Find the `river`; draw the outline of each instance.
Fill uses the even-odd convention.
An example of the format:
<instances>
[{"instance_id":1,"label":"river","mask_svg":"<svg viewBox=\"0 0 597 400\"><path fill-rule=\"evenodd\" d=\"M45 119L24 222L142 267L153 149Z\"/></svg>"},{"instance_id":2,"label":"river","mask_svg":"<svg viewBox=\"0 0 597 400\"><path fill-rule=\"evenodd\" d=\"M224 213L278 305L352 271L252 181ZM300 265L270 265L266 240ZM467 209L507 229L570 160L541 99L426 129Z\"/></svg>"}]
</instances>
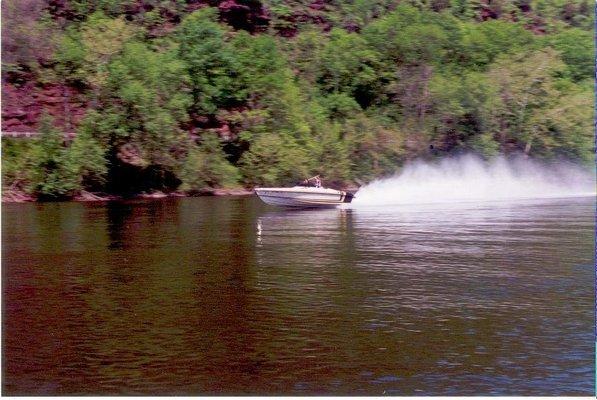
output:
<instances>
[{"instance_id":1,"label":"river","mask_svg":"<svg viewBox=\"0 0 597 400\"><path fill-rule=\"evenodd\" d=\"M593 395L595 390L594 291L594 199L583 198L406 206L375 206L346 209L287 211L265 206L253 197L208 197L103 203L4 204L2 208L3 292L3 394L56 395L198 395L203 394L252 395Z\"/></svg>"}]
</instances>

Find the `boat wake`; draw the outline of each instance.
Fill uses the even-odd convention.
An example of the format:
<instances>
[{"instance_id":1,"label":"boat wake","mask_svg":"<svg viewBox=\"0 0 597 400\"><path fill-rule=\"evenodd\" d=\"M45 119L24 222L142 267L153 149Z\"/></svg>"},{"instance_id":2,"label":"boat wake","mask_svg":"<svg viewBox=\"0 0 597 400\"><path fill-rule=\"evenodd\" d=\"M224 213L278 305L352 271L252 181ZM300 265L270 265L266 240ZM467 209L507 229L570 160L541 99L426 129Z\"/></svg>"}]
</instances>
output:
<instances>
[{"instance_id":1,"label":"boat wake","mask_svg":"<svg viewBox=\"0 0 597 400\"><path fill-rule=\"evenodd\" d=\"M507 159L502 156L486 161L471 155L445 159L435 163L418 161L406 165L400 173L393 177L377 180L360 188L353 202L353 206L420 204L497 201L595 196L595 175L588 169L568 163L544 164L524 158Z\"/></svg>"}]
</instances>

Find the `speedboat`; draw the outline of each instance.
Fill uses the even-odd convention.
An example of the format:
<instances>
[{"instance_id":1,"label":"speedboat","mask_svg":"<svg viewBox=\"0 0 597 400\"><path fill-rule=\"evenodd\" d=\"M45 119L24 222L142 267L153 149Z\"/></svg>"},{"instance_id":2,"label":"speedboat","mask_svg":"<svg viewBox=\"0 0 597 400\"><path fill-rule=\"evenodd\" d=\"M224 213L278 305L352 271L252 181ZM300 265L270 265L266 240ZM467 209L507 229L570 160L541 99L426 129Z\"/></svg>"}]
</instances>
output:
<instances>
[{"instance_id":1,"label":"speedboat","mask_svg":"<svg viewBox=\"0 0 597 400\"><path fill-rule=\"evenodd\" d=\"M273 205L287 207L312 208L326 208L335 207L344 203L350 203L354 197L353 193L322 187L319 175L310 178L305 180L290 188L254 188L255 192L261 200L268 204Z\"/></svg>"},{"instance_id":2,"label":"speedboat","mask_svg":"<svg viewBox=\"0 0 597 400\"><path fill-rule=\"evenodd\" d=\"M335 207L344 203L350 203L354 196L352 193L328 188L318 187L298 186L287 188L254 188L255 192L261 200L268 204L278 206L289 207L312 208L324 208Z\"/></svg>"}]
</instances>

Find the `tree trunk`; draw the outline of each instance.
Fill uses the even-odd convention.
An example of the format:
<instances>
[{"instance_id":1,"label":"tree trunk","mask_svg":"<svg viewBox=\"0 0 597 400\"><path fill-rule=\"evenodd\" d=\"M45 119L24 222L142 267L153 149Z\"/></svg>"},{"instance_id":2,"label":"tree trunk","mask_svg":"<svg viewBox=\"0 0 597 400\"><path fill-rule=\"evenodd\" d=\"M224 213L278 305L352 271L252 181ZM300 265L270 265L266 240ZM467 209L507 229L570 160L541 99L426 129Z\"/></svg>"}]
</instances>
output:
<instances>
[{"instance_id":1,"label":"tree trunk","mask_svg":"<svg viewBox=\"0 0 597 400\"><path fill-rule=\"evenodd\" d=\"M66 132L70 132L72 127L72 118L69 105L70 105L69 98L69 92L65 86L62 87L63 97L63 107L65 126L65 130Z\"/></svg>"},{"instance_id":2,"label":"tree trunk","mask_svg":"<svg viewBox=\"0 0 597 400\"><path fill-rule=\"evenodd\" d=\"M532 139L528 139L530 140L526 143L524 151L525 156L529 156L530 151L531 149L531 145Z\"/></svg>"}]
</instances>

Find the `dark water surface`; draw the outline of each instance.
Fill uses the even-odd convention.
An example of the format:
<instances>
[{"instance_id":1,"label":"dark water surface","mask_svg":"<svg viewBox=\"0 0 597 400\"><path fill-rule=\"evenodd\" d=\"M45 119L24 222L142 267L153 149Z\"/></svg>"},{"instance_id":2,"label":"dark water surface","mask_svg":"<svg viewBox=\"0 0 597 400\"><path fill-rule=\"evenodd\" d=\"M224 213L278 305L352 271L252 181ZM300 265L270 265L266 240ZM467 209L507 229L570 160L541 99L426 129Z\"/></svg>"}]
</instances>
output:
<instances>
[{"instance_id":1,"label":"dark water surface","mask_svg":"<svg viewBox=\"0 0 597 400\"><path fill-rule=\"evenodd\" d=\"M593 395L595 378L594 337L594 200L585 198L460 206L376 207L341 210L285 211L264 206L255 197L174 199L103 204L10 204L2 206L3 288L3 394L189 394L520 395Z\"/></svg>"}]
</instances>

